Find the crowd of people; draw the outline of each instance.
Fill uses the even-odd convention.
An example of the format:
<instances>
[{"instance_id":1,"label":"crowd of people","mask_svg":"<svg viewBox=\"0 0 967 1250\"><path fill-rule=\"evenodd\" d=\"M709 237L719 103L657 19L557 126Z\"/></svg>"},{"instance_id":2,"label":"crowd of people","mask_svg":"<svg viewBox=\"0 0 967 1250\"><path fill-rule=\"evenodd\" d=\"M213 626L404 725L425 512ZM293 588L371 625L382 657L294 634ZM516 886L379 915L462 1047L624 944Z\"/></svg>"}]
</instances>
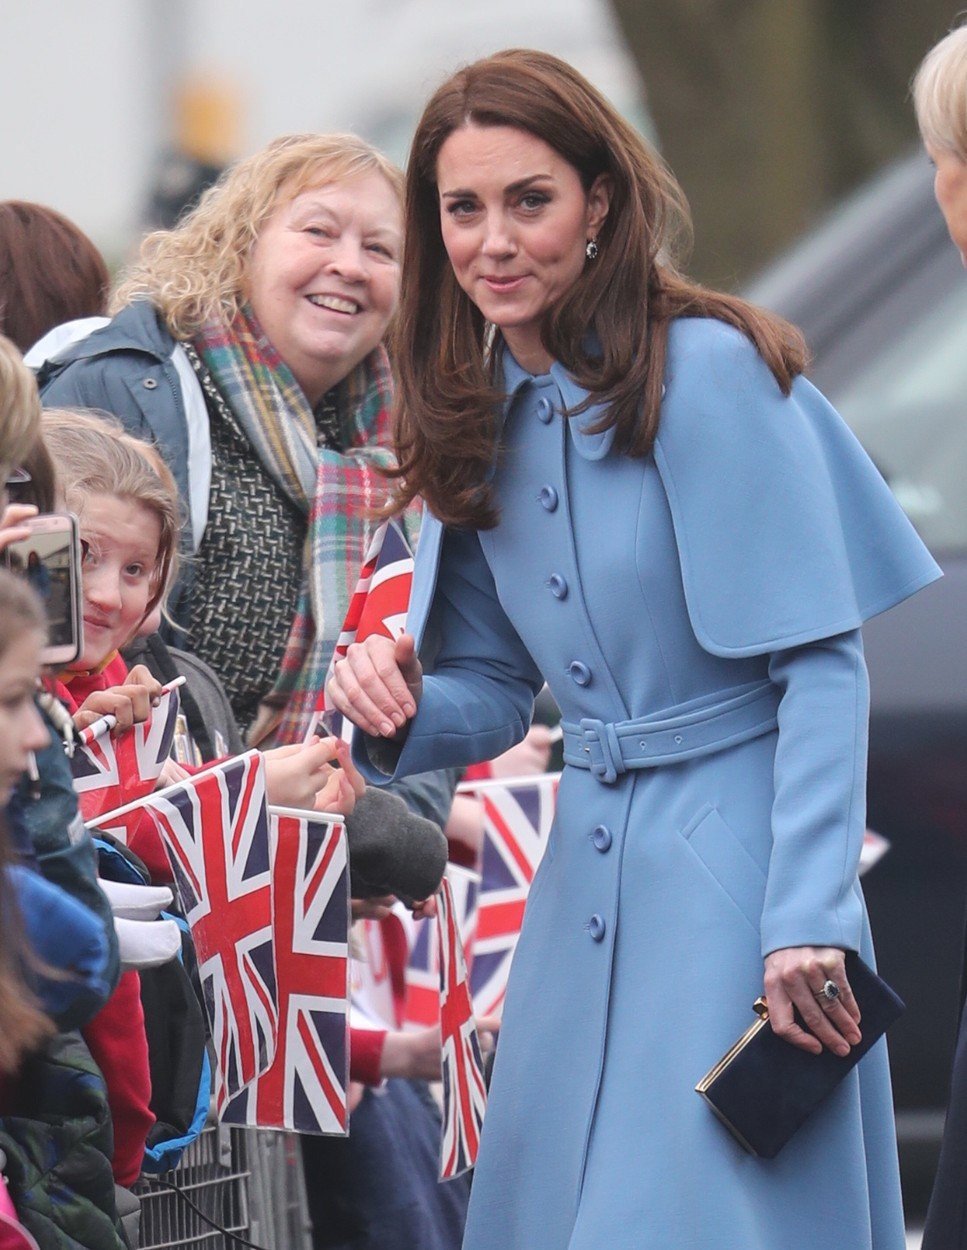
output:
<instances>
[{"instance_id":1,"label":"crowd of people","mask_svg":"<svg viewBox=\"0 0 967 1250\"><path fill-rule=\"evenodd\" d=\"M940 575L877 471L803 372L807 352L798 331L772 314L689 281L674 259L685 200L663 161L578 72L548 54L517 50L482 59L450 77L425 106L405 174L355 135L286 135L229 169L172 228L151 233L113 285L96 247L57 211L24 202L0 204L0 550L29 539L35 515L71 511L79 527L82 646L66 665L43 664L46 628L38 570L0 571L0 1067L0 1246L137 1246L137 1182L144 1166L170 1166L194 1121L206 1041L187 937L157 916L176 905L165 847L147 816L123 844L84 828L69 762L78 733L109 713L119 735L149 718L166 682L186 674L177 747L157 783L164 786L252 746L263 753L270 802L345 817L354 917L387 921L396 899L426 916L449 857L472 863L480 838L479 809L455 790L467 768L539 772L548 766L551 734L530 719L545 682L562 713L564 767L554 828L531 894L502 1021L478 1021L482 1038L500 1037L475 1180L437 1181L439 1113L426 1085L441 1075L439 1030L351 1029L349 1138L305 1137L302 1152L315 1246L357 1250L575 1250L676 1245L694 1250L901 1249L904 1237L886 1046L878 1043L774 1160L749 1159L694 1095L695 1082L741 1033L750 1002L765 989L772 1029L791 1047L846 1056L863 1036L844 953L874 954L857 871L864 826L867 689L860 626ZM967 31L955 31L926 61L915 98L926 145L938 168L937 196L959 247L967 182ZM407 632L334 652L373 530L392 513L418 552ZM935 1249L962 1243L964 1134L958 1118L930 1231ZM309 733L322 692L358 729L354 745ZM387 942L397 987L407 952Z\"/></svg>"}]
</instances>

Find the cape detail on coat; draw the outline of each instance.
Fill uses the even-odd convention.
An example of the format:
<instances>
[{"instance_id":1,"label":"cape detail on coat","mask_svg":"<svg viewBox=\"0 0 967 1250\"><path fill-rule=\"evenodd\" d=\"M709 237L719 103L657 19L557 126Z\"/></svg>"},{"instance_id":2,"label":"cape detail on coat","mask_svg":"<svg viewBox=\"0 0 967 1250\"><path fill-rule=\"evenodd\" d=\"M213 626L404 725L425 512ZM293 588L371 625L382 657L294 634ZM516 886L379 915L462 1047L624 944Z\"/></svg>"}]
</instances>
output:
<instances>
[{"instance_id":1,"label":"cape detail on coat","mask_svg":"<svg viewBox=\"0 0 967 1250\"><path fill-rule=\"evenodd\" d=\"M866 452L833 407L803 376L785 397L752 343L740 332L714 319L679 319L670 329L661 421L654 456L672 514L690 620L701 646L714 655L736 657L768 653L847 632L905 599L942 575ZM426 513L407 626L420 641L432 599L442 534L440 522ZM590 435L584 431L602 415L594 406L570 422L571 442L582 457L598 461L609 453L613 431ZM568 408L578 407L588 396L559 364L550 368ZM510 392L526 382L528 376L511 360L504 371Z\"/></svg>"}]
</instances>

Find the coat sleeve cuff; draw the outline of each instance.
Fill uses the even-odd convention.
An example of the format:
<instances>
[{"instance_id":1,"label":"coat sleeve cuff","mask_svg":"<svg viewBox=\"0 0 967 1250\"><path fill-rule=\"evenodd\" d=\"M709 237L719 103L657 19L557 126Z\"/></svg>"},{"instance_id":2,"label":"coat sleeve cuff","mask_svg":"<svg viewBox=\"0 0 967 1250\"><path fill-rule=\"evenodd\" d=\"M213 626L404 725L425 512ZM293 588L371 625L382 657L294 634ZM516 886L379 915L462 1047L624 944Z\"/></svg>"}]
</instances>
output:
<instances>
[{"instance_id":1,"label":"coat sleeve cuff","mask_svg":"<svg viewBox=\"0 0 967 1250\"><path fill-rule=\"evenodd\" d=\"M777 950L805 946L827 946L847 950L860 951L864 922L863 908L858 895L854 895L838 907L835 916L817 917L814 911L805 910L798 915L792 910L763 917L761 928L761 949L763 958Z\"/></svg>"},{"instance_id":2,"label":"coat sleeve cuff","mask_svg":"<svg viewBox=\"0 0 967 1250\"><path fill-rule=\"evenodd\" d=\"M380 1085L382 1078L380 1069L383 1049L387 1031L350 1028L350 1079L369 1086Z\"/></svg>"}]
</instances>

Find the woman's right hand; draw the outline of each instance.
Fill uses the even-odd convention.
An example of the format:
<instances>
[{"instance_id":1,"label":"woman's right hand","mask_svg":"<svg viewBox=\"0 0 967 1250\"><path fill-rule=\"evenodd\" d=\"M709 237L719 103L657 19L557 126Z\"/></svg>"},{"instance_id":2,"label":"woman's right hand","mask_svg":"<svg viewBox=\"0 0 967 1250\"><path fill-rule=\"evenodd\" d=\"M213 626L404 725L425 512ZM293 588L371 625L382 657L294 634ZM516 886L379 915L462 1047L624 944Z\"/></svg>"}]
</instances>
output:
<instances>
[{"instance_id":1,"label":"woman's right hand","mask_svg":"<svg viewBox=\"0 0 967 1250\"><path fill-rule=\"evenodd\" d=\"M345 658L336 662L326 688L327 702L371 736L393 738L415 714L422 692L422 667L416 655L414 636L404 633L395 642L383 636L372 636L361 643L350 645Z\"/></svg>"}]
</instances>

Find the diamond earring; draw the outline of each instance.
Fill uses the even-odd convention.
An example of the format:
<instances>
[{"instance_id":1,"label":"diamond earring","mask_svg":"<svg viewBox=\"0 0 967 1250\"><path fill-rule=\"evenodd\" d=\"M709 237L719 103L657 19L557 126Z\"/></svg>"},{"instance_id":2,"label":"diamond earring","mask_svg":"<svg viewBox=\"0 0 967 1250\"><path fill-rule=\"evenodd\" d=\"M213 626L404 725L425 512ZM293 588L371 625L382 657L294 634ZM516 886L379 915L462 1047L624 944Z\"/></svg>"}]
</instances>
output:
<instances>
[{"instance_id":1,"label":"diamond earring","mask_svg":"<svg viewBox=\"0 0 967 1250\"><path fill-rule=\"evenodd\" d=\"M586 256L588 261L594 261L597 257L599 253L599 248L596 240L592 238L586 243Z\"/></svg>"}]
</instances>

